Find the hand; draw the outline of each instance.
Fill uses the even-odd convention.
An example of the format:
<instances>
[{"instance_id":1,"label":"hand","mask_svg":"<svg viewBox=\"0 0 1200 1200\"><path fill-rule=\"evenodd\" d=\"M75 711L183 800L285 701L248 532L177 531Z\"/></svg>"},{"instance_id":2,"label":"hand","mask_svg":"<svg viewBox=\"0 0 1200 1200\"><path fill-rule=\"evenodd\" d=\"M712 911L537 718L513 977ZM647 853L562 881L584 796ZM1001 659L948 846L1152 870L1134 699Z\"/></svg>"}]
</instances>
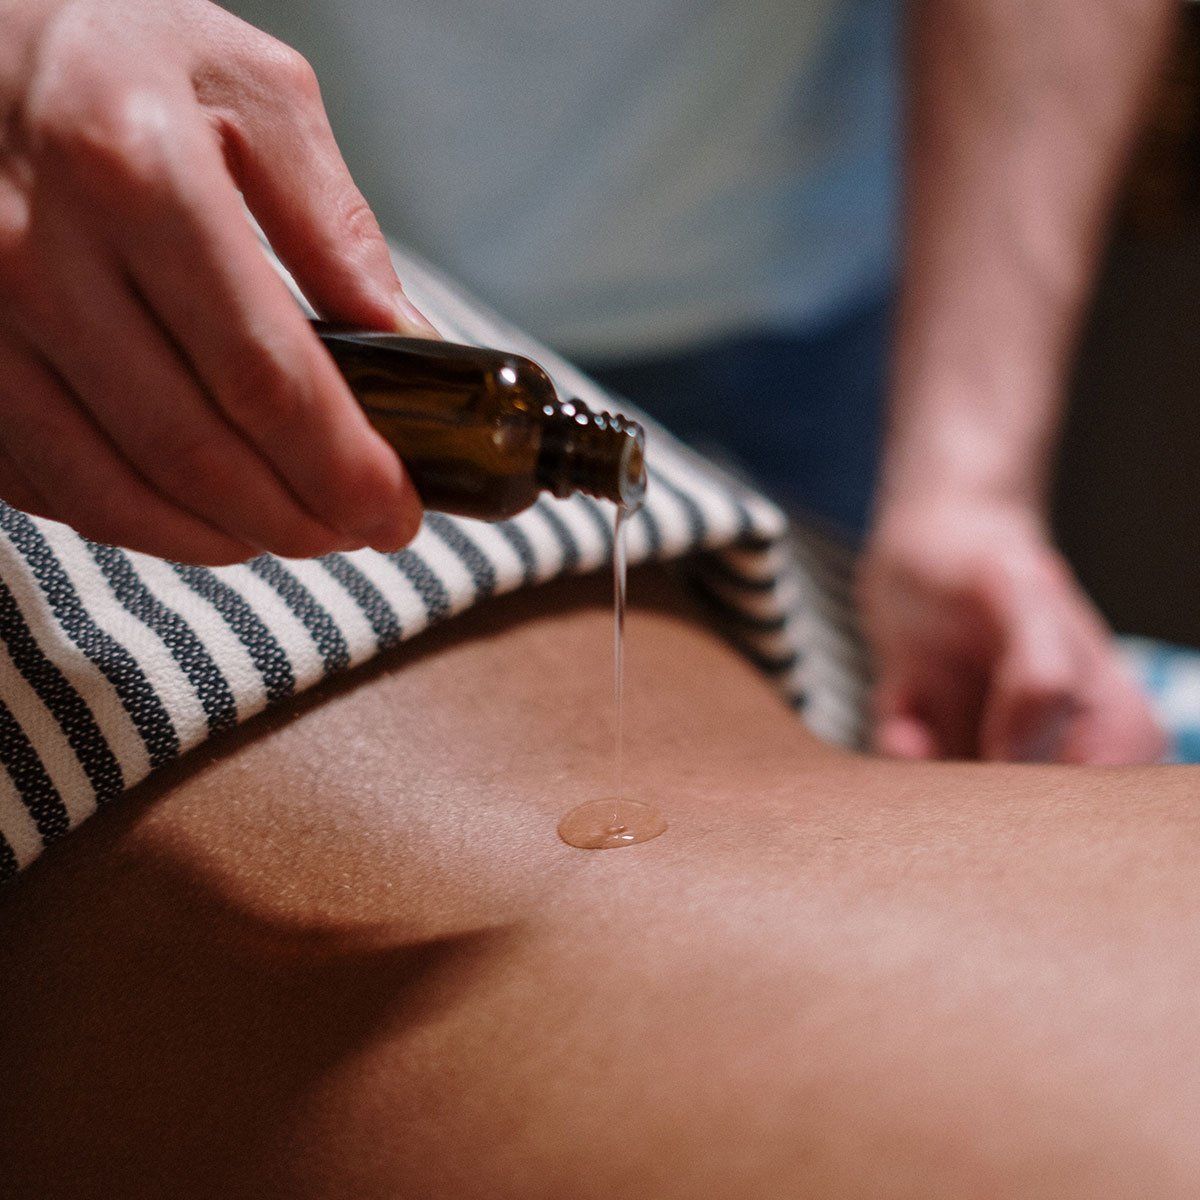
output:
<instances>
[{"instance_id":1,"label":"hand","mask_svg":"<svg viewBox=\"0 0 1200 1200\"><path fill-rule=\"evenodd\" d=\"M0 497L21 508L69 523L89 537L188 562L216 564L238 561L263 550L298 557L369 545L391 551L411 539L420 521L420 504L394 453L372 429L257 243L243 210L243 198L315 307L328 318L419 335L433 332L401 293L383 238L336 149L312 71L299 55L205 0L13 0L0 6Z\"/></svg>"},{"instance_id":2,"label":"hand","mask_svg":"<svg viewBox=\"0 0 1200 1200\"><path fill-rule=\"evenodd\" d=\"M1166 741L1137 685L1125 673L1111 635L1035 518L1022 508L960 504L882 512L860 567L859 598L864 630L875 655L877 678L873 709L873 743L880 753L908 759L952 758L1106 764L1161 761Z\"/></svg>"}]
</instances>

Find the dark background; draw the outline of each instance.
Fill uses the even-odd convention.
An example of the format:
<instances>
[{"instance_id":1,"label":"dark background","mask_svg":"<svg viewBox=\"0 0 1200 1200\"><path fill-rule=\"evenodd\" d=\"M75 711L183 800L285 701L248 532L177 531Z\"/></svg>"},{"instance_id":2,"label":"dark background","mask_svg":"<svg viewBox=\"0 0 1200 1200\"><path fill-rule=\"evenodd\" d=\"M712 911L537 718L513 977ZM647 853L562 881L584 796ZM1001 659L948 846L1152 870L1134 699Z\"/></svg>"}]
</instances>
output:
<instances>
[{"instance_id":1,"label":"dark background","mask_svg":"<svg viewBox=\"0 0 1200 1200\"><path fill-rule=\"evenodd\" d=\"M1054 513L1060 541L1083 581L1117 629L1200 646L1200 4L1183 5L1177 48L1160 84L1153 109L1129 173L1111 245L1081 347L1059 469Z\"/></svg>"}]
</instances>

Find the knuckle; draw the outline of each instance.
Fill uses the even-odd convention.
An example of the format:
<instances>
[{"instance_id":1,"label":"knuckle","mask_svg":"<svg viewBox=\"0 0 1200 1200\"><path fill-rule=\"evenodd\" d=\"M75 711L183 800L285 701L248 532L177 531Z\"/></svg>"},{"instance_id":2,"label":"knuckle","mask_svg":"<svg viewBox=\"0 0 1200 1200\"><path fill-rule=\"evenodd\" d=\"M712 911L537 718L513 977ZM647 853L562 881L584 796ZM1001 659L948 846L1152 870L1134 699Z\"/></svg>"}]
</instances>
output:
<instances>
[{"instance_id":1,"label":"knuckle","mask_svg":"<svg viewBox=\"0 0 1200 1200\"><path fill-rule=\"evenodd\" d=\"M337 225L351 241L362 246L373 246L382 240L382 233L375 214L365 199L355 189L353 194L345 199L335 217Z\"/></svg>"},{"instance_id":2,"label":"knuckle","mask_svg":"<svg viewBox=\"0 0 1200 1200\"><path fill-rule=\"evenodd\" d=\"M1021 690L1027 698L1040 706L1067 705L1074 699L1079 682L1074 677L1069 664L1055 665L1038 661L1030 664L1024 677L1021 681Z\"/></svg>"},{"instance_id":3,"label":"knuckle","mask_svg":"<svg viewBox=\"0 0 1200 1200\"><path fill-rule=\"evenodd\" d=\"M258 47L259 68L289 100L298 97L311 101L320 98L320 88L315 70L303 54L284 43L268 37Z\"/></svg>"},{"instance_id":4,"label":"knuckle","mask_svg":"<svg viewBox=\"0 0 1200 1200\"><path fill-rule=\"evenodd\" d=\"M174 122L169 101L150 89L110 85L94 90L86 97L57 92L43 98L29 120L36 150L60 166L100 200L118 195L123 202L140 199L158 201L168 179L168 153Z\"/></svg>"},{"instance_id":5,"label":"knuckle","mask_svg":"<svg viewBox=\"0 0 1200 1200\"><path fill-rule=\"evenodd\" d=\"M176 489L190 491L225 483L227 457L219 439L206 431L178 432L164 444L160 441L154 448L155 454L164 465L163 469Z\"/></svg>"},{"instance_id":6,"label":"knuckle","mask_svg":"<svg viewBox=\"0 0 1200 1200\"><path fill-rule=\"evenodd\" d=\"M237 371L220 393L218 400L227 417L241 429L262 436L284 433L303 420L311 404L307 386L287 364L283 356L266 346L258 345L239 362Z\"/></svg>"}]
</instances>

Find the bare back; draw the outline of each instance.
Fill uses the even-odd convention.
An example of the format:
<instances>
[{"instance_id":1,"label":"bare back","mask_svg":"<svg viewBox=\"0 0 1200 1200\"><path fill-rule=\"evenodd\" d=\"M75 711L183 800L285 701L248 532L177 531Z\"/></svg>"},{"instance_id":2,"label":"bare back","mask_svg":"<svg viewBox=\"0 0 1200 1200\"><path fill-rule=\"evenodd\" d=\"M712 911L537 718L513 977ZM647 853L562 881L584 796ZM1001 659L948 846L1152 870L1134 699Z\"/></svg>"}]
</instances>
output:
<instances>
[{"instance_id":1,"label":"bare back","mask_svg":"<svg viewBox=\"0 0 1200 1200\"><path fill-rule=\"evenodd\" d=\"M849 757L812 739L756 673L695 618L670 580L641 572L631 587L627 774L631 791L660 803L672 826L663 838L632 849L591 854L561 844L554 825L568 806L611 788L611 614L604 580L569 581L497 602L195 755L93 821L0 895L0 1195L19 1197L414 1197L1147 1196L1194 1196L1200 1173L1194 1115L1200 1105L1200 915L1198 790L1191 772L904 766Z\"/></svg>"}]
</instances>

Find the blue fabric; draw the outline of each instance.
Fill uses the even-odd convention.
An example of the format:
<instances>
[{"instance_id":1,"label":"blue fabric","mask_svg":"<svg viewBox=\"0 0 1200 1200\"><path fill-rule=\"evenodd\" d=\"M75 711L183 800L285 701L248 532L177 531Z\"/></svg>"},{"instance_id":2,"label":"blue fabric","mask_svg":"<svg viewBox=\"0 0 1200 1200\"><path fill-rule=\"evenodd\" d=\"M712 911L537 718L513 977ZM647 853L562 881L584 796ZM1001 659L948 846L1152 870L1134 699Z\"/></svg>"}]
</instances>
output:
<instances>
[{"instance_id":1,"label":"blue fabric","mask_svg":"<svg viewBox=\"0 0 1200 1200\"><path fill-rule=\"evenodd\" d=\"M881 447L891 297L872 299L820 327L788 333L769 332L725 339L693 351L618 365L591 364L588 370L606 386L636 403L689 443L730 456L788 510L816 514L858 539L866 531Z\"/></svg>"},{"instance_id":2,"label":"blue fabric","mask_svg":"<svg viewBox=\"0 0 1200 1200\"><path fill-rule=\"evenodd\" d=\"M1127 661L1149 694L1158 716L1172 739L1172 762L1200 764L1200 651L1146 639L1122 638L1121 643Z\"/></svg>"}]
</instances>

